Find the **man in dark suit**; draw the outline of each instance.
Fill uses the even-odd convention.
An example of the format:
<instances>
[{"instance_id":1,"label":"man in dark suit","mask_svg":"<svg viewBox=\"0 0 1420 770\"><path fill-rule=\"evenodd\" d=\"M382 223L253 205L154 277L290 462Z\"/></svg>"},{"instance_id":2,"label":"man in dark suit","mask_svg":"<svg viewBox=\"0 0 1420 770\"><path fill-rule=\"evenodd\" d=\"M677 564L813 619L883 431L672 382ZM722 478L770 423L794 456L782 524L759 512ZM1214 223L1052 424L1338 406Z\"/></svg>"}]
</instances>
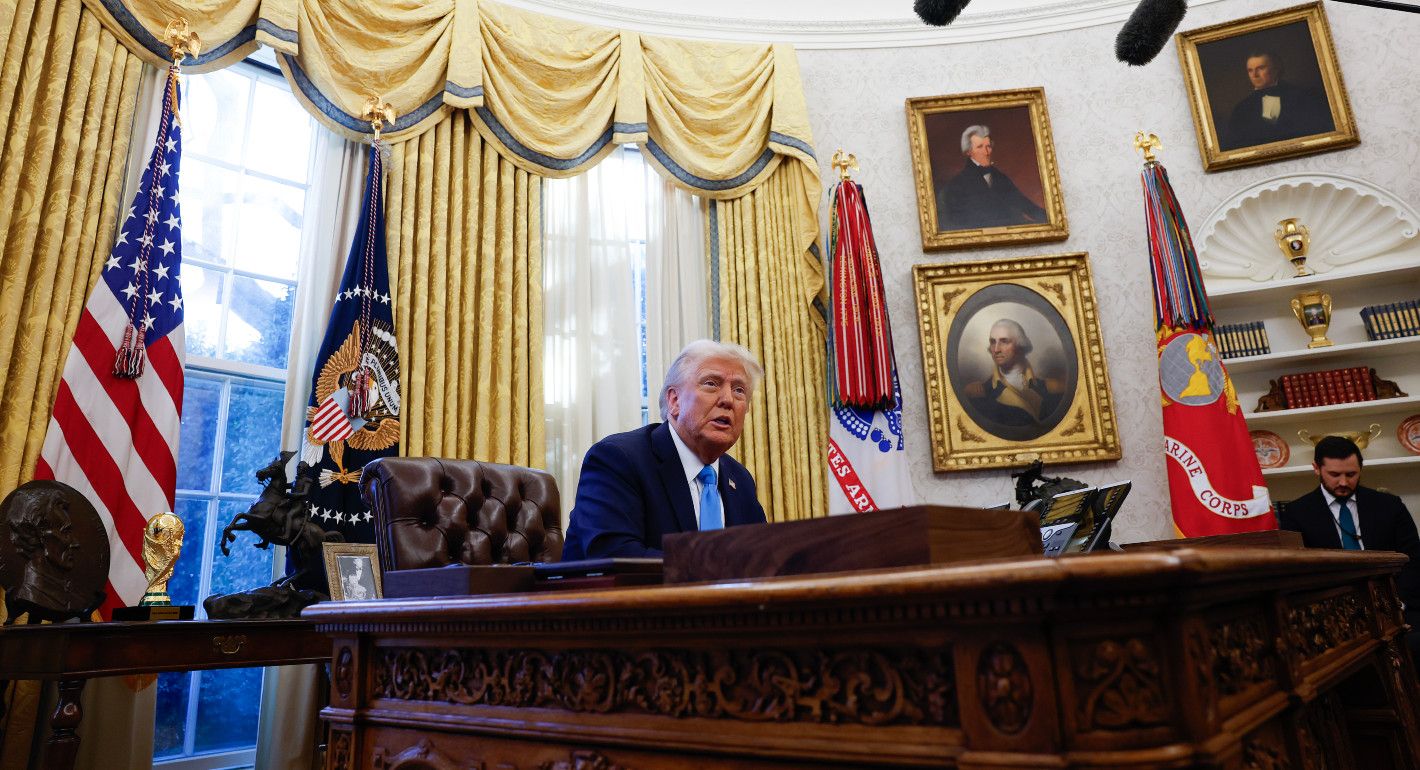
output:
<instances>
[{"instance_id":1,"label":"man in dark suit","mask_svg":"<svg viewBox=\"0 0 1420 770\"><path fill-rule=\"evenodd\" d=\"M1420 629L1420 535L1408 510L1399 497L1359 485L1363 458L1357 445L1351 440L1337 436L1326 436L1317 443L1314 454L1314 470L1320 481L1319 488L1287 504L1279 518L1279 528L1301 532L1305 547L1395 551L1410 556L1410 561L1401 570L1396 581L1399 596L1405 607L1405 620L1413 628ZM1407 640L1413 653L1420 652L1420 632L1412 631Z\"/></svg>"},{"instance_id":2,"label":"man in dark suit","mask_svg":"<svg viewBox=\"0 0 1420 770\"><path fill-rule=\"evenodd\" d=\"M964 130L961 141L962 153L966 158L963 170L938 189L936 200L939 231L997 227L1048 221L1045 210L1025 196L1005 173L993 164L994 145L988 126L974 125Z\"/></svg>"},{"instance_id":3,"label":"man in dark suit","mask_svg":"<svg viewBox=\"0 0 1420 770\"><path fill-rule=\"evenodd\" d=\"M660 398L661 411L669 420L604 438L585 454L563 553L564 560L610 557L660 557L663 535L766 522L751 473L726 453L741 435L749 401L763 371L751 353L739 345L700 340L686 345L669 368Z\"/></svg>"},{"instance_id":4,"label":"man in dark suit","mask_svg":"<svg viewBox=\"0 0 1420 770\"><path fill-rule=\"evenodd\" d=\"M1247 75L1254 90L1241 100L1231 112L1226 131L1220 138L1220 149L1229 150L1332 131L1335 127L1327 100L1322 93L1283 80L1282 60L1275 52L1258 51L1250 54L1246 60Z\"/></svg>"}]
</instances>

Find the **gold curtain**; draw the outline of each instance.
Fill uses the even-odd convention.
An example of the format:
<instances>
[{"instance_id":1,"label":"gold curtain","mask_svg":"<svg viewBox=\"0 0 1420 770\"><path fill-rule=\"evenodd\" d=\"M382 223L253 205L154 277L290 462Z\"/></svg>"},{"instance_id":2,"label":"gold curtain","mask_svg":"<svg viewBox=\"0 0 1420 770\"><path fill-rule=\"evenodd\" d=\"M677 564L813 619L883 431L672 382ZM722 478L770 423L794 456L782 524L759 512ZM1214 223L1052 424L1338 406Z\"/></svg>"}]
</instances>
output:
<instances>
[{"instance_id":1,"label":"gold curtain","mask_svg":"<svg viewBox=\"0 0 1420 770\"><path fill-rule=\"evenodd\" d=\"M540 179L513 165L482 139L466 112L451 113L432 130L394 146L387 181L387 239L392 284L396 287L396 326L401 357L402 409L401 454L452 457L543 467L545 463L543 428Z\"/></svg>"},{"instance_id":2,"label":"gold curtain","mask_svg":"<svg viewBox=\"0 0 1420 770\"><path fill-rule=\"evenodd\" d=\"M756 395L735 455L755 476L761 501L773 522L820 516L827 512L826 444L828 433L824 383L826 326L824 317L814 309L825 288L821 262L800 238L794 225L804 192L802 174L785 163L754 191L734 200L711 202L712 283L720 284L718 314L720 339L745 345L760 358L767 375Z\"/></svg>"},{"instance_id":3,"label":"gold curtain","mask_svg":"<svg viewBox=\"0 0 1420 770\"><path fill-rule=\"evenodd\" d=\"M0 209L0 362L0 469L0 492L6 493L32 476L47 425L60 370L88 293L111 247L142 66L77 0L21 0L0 5L0 142L0 174L13 185L13 201ZM9 715L0 752L0 767L25 766L39 693L35 683L20 683L6 696Z\"/></svg>"}]
</instances>

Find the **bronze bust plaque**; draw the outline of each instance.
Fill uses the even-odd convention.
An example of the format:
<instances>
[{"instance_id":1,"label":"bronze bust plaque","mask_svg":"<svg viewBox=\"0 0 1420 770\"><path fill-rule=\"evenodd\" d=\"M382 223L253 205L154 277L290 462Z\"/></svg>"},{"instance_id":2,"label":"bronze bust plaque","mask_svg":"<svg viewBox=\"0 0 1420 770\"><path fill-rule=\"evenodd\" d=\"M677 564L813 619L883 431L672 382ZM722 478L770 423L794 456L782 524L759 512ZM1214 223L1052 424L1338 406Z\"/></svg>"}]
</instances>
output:
<instances>
[{"instance_id":1,"label":"bronze bust plaque","mask_svg":"<svg viewBox=\"0 0 1420 770\"><path fill-rule=\"evenodd\" d=\"M57 481L34 480L15 488L0 504L0 587L4 587L11 618L28 611L33 617L53 620L86 615L103 602L110 561L109 545L103 524L92 504L72 487Z\"/></svg>"}]
</instances>

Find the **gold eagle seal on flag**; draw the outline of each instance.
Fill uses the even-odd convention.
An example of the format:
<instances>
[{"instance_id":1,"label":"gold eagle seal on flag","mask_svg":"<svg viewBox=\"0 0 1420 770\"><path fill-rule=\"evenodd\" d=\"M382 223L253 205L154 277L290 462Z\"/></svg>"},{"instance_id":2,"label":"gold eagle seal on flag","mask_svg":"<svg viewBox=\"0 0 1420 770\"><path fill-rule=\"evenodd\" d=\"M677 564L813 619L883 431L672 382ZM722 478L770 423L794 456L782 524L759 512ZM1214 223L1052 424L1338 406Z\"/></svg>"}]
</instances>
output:
<instances>
[{"instance_id":1,"label":"gold eagle seal on flag","mask_svg":"<svg viewBox=\"0 0 1420 770\"><path fill-rule=\"evenodd\" d=\"M314 467L319 462L324 450L328 449L337 470L323 469L320 474L320 486L358 482L361 468L346 468L343 461L346 447L356 450L374 452L387 449L399 442L400 430L399 416L398 357L394 336L390 325L380 320L373 320L364 356L360 354L361 325L358 319L344 341L327 359L316 378L315 387L316 406L309 407L301 459ZM367 405L361 415L350 412L352 390L359 387L367 388L364 401Z\"/></svg>"}]
</instances>

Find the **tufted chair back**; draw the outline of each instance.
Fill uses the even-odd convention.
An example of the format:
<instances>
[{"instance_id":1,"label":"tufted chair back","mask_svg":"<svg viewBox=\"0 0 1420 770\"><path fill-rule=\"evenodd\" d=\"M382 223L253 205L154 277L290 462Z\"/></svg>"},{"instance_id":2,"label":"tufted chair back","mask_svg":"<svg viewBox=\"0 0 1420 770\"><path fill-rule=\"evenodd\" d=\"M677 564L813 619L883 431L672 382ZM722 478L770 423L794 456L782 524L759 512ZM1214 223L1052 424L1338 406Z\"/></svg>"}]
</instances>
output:
<instances>
[{"instance_id":1,"label":"tufted chair back","mask_svg":"<svg viewBox=\"0 0 1420 770\"><path fill-rule=\"evenodd\" d=\"M426 457L388 457L373 460L364 467L360 482L362 497L373 512L382 569L388 570L439 567L454 563L477 565L525 562L558 562L563 546L559 495L555 480L547 472L519 466Z\"/></svg>"}]
</instances>

